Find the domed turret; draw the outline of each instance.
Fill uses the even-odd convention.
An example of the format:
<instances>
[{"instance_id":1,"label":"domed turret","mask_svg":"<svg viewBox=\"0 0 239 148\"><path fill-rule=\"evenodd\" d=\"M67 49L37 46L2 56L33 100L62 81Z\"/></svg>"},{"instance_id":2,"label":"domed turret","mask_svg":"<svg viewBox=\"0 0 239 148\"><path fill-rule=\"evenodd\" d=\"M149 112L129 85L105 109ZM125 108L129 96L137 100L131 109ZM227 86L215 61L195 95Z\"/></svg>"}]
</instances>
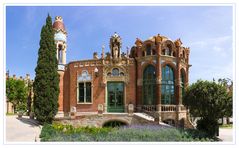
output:
<instances>
[{"instance_id":1,"label":"domed turret","mask_svg":"<svg viewBox=\"0 0 239 148\"><path fill-rule=\"evenodd\" d=\"M56 30L60 30L65 31L65 28L62 17L60 16L56 16L55 18L55 22L53 24L53 28Z\"/></svg>"}]
</instances>

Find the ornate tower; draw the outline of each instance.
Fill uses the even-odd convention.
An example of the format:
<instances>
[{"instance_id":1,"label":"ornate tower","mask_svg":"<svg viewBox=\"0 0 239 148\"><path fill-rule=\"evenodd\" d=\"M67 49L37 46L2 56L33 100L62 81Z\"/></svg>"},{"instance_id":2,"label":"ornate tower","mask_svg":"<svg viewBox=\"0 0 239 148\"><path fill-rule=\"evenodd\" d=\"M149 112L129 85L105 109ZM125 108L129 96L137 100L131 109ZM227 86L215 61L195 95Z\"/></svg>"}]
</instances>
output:
<instances>
[{"instance_id":1,"label":"ornate tower","mask_svg":"<svg viewBox=\"0 0 239 148\"><path fill-rule=\"evenodd\" d=\"M64 76L66 60L66 56L67 40L66 41L67 36L67 32L66 32L62 17L60 16L56 16L53 25L54 33L54 38L56 46L57 52L56 51L56 55L58 62L58 72L60 76L60 81L59 85L60 91L58 101L59 106L58 108L58 112L57 116L60 117L64 115L63 112L63 88Z\"/></svg>"},{"instance_id":2,"label":"ornate tower","mask_svg":"<svg viewBox=\"0 0 239 148\"><path fill-rule=\"evenodd\" d=\"M64 66L66 63L66 54L67 42L66 37L67 39L67 32L66 32L62 17L61 16L57 16L56 15L55 20L53 24L53 28L55 32L55 33L54 37L57 49L57 56L56 54L58 61L58 65L63 65L63 68L62 66L58 66L59 71L60 70L63 70Z\"/></svg>"}]
</instances>

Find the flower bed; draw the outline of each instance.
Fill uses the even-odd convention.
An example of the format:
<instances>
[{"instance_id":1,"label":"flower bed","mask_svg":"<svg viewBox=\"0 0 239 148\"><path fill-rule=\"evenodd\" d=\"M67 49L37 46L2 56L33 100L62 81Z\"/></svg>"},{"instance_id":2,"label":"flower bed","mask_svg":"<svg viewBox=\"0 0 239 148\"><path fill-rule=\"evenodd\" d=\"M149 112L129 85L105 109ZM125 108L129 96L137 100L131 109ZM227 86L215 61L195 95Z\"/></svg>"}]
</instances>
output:
<instances>
[{"instance_id":1,"label":"flower bed","mask_svg":"<svg viewBox=\"0 0 239 148\"><path fill-rule=\"evenodd\" d=\"M181 130L174 128L169 128L162 126L157 125L141 126L137 125L133 126L128 126L116 128L94 128L84 127L75 128L70 125L55 124L51 125L44 125L40 137L42 141L67 141L90 142L112 142L110 141L119 142L131 142L135 141L142 142L178 142L183 141L181 142L200 141L215 141L215 139L206 138L206 135L199 132L195 130Z\"/></svg>"}]
</instances>

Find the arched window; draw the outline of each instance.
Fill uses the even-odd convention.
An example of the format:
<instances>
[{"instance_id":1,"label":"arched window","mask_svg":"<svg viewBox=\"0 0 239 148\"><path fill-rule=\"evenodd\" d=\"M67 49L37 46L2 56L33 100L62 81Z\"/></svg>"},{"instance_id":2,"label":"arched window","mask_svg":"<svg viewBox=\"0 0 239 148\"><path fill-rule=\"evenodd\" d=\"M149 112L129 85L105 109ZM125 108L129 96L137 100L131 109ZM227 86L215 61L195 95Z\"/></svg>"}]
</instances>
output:
<instances>
[{"instance_id":1,"label":"arched window","mask_svg":"<svg viewBox=\"0 0 239 148\"><path fill-rule=\"evenodd\" d=\"M175 52L172 52L172 56L175 57L176 57L176 56Z\"/></svg>"},{"instance_id":2,"label":"arched window","mask_svg":"<svg viewBox=\"0 0 239 148\"><path fill-rule=\"evenodd\" d=\"M183 49L183 58L185 58L185 51Z\"/></svg>"},{"instance_id":3,"label":"arched window","mask_svg":"<svg viewBox=\"0 0 239 148\"><path fill-rule=\"evenodd\" d=\"M166 55L170 56L171 54L171 52L169 48L166 48L165 52L165 56Z\"/></svg>"},{"instance_id":4,"label":"arched window","mask_svg":"<svg viewBox=\"0 0 239 148\"><path fill-rule=\"evenodd\" d=\"M183 98L183 96L185 92L185 73L183 69L181 69L181 76L180 81L181 85L180 83L181 89L181 95Z\"/></svg>"},{"instance_id":5,"label":"arched window","mask_svg":"<svg viewBox=\"0 0 239 148\"><path fill-rule=\"evenodd\" d=\"M145 54L145 51L142 51L142 55L144 58Z\"/></svg>"},{"instance_id":6,"label":"arched window","mask_svg":"<svg viewBox=\"0 0 239 148\"><path fill-rule=\"evenodd\" d=\"M112 71L112 76L119 76L119 69L118 68L114 68Z\"/></svg>"},{"instance_id":7,"label":"arched window","mask_svg":"<svg viewBox=\"0 0 239 148\"><path fill-rule=\"evenodd\" d=\"M151 55L151 45L149 43L146 47L146 53L147 55Z\"/></svg>"},{"instance_id":8,"label":"arched window","mask_svg":"<svg viewBox=\"0 0 239 148\"><path fill-rule=\"evenodd\" d=\"M88 74L88 71L84 70L83 70L81 75L78 76L77 81L77 88L78 86L77 93L77 103L81 103L82 104L87 103L91 103L92 101L92 86L91 79L92 81L91 75Z\"/></svg>"},{"instance_id":9,"label":"arched window","mask_svg":"<svg viewBox=\"0 0 239 148\"><path fill-rule=\"evenodd\" d=\"M152 50L152 54L155 55L156 55L156 51L154 50Z\"/></svg>"},{"instance_id":10,"label":"arched window","mask_svg":"<svg viewBox=\"0 0 239 148\"><path fill-rule=\"evenodd\" d=\"M175 84L174 76L174 72L172 68L169 66L167 65L162 68L162 78L161 95L161 103L164 104L175 104L175 89L174 82Z\"/></svg>"},{"instance_id":11,"label":"arched window","mask_svg":"<svg viewBox=\"0 0 239 148\"><path fill-rule=\"evenodd\" d=\"M107 76L111 76L111 72L109 72L108 71Z\"/></svg>"},{"instance_id":12,"label":"arched window","mask_svg":"<svg viewBox=\"0 0 239 148\"><path fill-rule=\"evenodd\" d=\"M149 65L144 69L143 76L143 104L146 105L155 105L156 101L155 103L156 93L156 71L154 66L153 65Z\"/></svg>"},{"instance_id":13,"label":"arched window","mask_svg":"<svg viewBox=\"0 0 239 148\"><path fill-rule=\"evenodd\" d=\"M58 58L58 64L62 64L63 62L63 54L62 45L59 45L58 48L58 55L57 60Z\"/></svg>"}]
</instances>

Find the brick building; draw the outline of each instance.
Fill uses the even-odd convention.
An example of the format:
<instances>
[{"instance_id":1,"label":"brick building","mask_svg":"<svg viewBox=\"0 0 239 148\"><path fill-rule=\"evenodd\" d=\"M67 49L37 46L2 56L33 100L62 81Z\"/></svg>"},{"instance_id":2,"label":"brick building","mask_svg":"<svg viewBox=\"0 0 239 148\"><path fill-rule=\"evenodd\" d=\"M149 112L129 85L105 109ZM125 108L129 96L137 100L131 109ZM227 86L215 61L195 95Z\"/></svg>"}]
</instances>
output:
<instances>
[{"instance_id":1,"label":"brick building","mask_svg":"<svg viewBox=\"0 0 239 148\"><path fill-rule=\"evenodd\" d=\"M102 53L99 55L95 52L92 59L86 60L72 61L66 64L67 33L61 17L57 16L53 24L55 32L55 42L57 47L58 69L60 80L59 110L58 115L66 116L70 115L69 113L75 112L76 116L91 114L127 113L131 110L134 112L143 112L153 117L158 121L162 121L171 124L178 125L182 122L185 123L189 121L187 116L188 112L182 104L182 95L188 84L189 72L189 57L190 49L182 46L182 43L180 39L173 41L165 36L157 35L143 41L137 38L133 47L125 53L121 52L122 42L120 37L116 32L110 39L110 48L109 52L105 53L105 46L102 47Z\"/></svg>"}]
</instances>

